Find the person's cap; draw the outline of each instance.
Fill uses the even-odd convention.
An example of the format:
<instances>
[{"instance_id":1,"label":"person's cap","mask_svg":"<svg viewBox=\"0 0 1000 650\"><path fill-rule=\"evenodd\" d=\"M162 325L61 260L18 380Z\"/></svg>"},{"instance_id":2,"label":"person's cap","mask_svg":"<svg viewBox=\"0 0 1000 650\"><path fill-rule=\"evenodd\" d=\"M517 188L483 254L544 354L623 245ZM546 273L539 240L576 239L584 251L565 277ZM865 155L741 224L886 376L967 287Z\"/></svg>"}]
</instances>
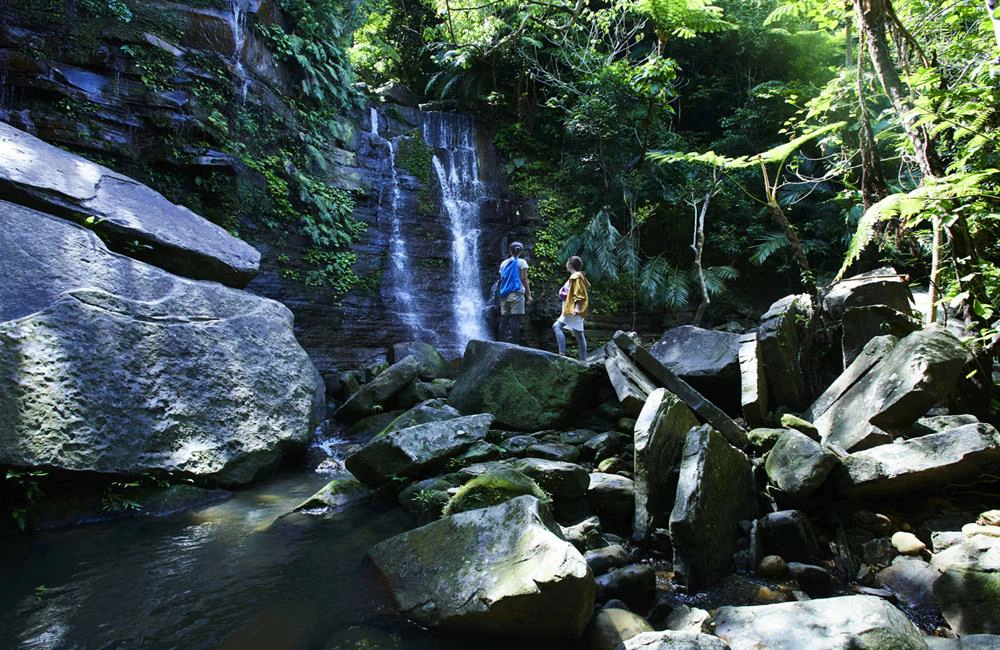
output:
<instances>
[{"instance_id":1,"label":"person's cap","mask_svg":"<svg viewBox=\"0 0 1000 650\"><path fill-rule=\"evenodd\" d=\"M524 247L522 243L520 242L515 241L510 244L510 246L511 250L516 251L522 251Z\"/></svg>"}]
</instances>

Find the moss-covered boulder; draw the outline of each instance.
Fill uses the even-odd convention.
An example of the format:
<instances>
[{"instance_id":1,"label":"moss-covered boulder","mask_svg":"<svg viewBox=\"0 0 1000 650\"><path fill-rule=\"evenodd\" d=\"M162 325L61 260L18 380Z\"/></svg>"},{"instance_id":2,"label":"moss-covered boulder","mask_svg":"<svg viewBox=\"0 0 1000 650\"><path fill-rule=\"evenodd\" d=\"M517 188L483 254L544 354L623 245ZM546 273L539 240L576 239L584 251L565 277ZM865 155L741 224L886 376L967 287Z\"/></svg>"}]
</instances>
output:
<instances>
[{"instance_id":1,"label":"moss-covered boulder","mask_svg":"<svg viewBox=\"0 0 1000 650\"><path fill-rule=\"evenodd\" d=\"M295 507L292 512L319 509L340 510L370 497L372 492L359 481L349 478L332 480L314 494Z\"/></svg>"},{"instance_id":2,"label":"moss-covered boulder","mask_svg":"<svg viewBox=\"0 0 1000 650\"><path fill-rule=\"evenodd\" d=\"M378 436L360 450L348 457L345 462L347 469L361 481L369 485L377 486L399 477L415 477L425 470L459 453L485 437L493 418L488 413L442 421L430 422Z\"/></svg>"},{"instance_id":3,"label":"moss-covered boulder","mask_svg":"<svg viewBox=\"0 0 1000 650\"><path fill-rule=\"evenodd\" d=\"M805 434L797 430L789 429L782 433L776 444L769 453L765 464L765 468L770 481L784 493L792 497L801 498L807 497L819 488L837 464L837 457Z\"/></svg>"},{"instance_id":4,"label":"moss-covered boulder","mask_svg":"<svg viewBox=\"0 0 1000 650\"><path fill-rule=\"evenodd\" d=\"M472 341L467 346L461 371L449 397L449 404L463 413L490 413L494 415L498 426L525 431L536 431L569 425L582 413L599 405L598 393L603 387L609 389L606 374L601 366L587 364L551 353L504 343Z\"/></svg>"},{"instance_id":5,"label":"moss-covered boulder","mask_svg":"<svg viewBox=\"0 0 1000 650\"><path fill-rule=\"evenodd\" d=\"M412 356L408 356L400 361L390 366L377 375L374 379L363 386L337 410L337 417L344 420L351 421L386 410L392 399L406 387L416 378L421 367L419 360Z\"/></svg>"},{"instance_id":6,"label":"moss-covered boulder","mask_svg":"<svg viewBox=\"0 0 1000 650\"><path fill-rule=\"evenodd\" d=\"M513 469L501 468L481 474L462 486L450 500L443 512L446 516L477 509L495 506L520 496L530 495L548 504L552 499L536 482L523 473Z\"/></svg>"},{"instance_id":7,"label":"moss-covered boulder","mask_svg":"<svg viewBox=\"0 0 1000 650\"><path fill-rule=\"evenodd\" d=\"M377 435L382 435L410 427L431 422L448 420L460 417L460 413L455 409L447 405L443 399L429 399L418 404L392 419Z\"/></svg>"},{"instance_id":8,"label":"moss-covered boulder","mask_svg":"<svg viewBox=\"0 0 1000 650\"><path fill-rule=\"evenodd\" d=\"M464 630L482 634L529 637L572 638L580 636L591 616L594 600L594 577L579 551L566 541L545 505L532 496L522 496L497 506L460 513L384 541L368 552L372 561L386 579L399 611L421 626Z\"/></svg>"}]
</instances>

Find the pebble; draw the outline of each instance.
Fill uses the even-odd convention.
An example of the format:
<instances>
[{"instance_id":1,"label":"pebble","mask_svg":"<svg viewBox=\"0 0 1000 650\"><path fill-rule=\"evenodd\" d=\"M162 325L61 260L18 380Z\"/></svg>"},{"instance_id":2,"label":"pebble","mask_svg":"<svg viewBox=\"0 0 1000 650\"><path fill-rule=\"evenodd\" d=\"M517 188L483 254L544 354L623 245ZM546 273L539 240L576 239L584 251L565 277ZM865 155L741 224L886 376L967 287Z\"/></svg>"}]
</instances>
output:
<instances>
[{"instance_id":1,"label":"pebble","mask_svg":"<svg viewBox=\"0 0 1000 650\"><path fill-rule=\"evenodd\" d=\"M900 531L892 535L891 542L894 548L902 555L919 555L923 553L927 550L926 544L923 542L912 533Z\"/></svg>"}]
</instances>

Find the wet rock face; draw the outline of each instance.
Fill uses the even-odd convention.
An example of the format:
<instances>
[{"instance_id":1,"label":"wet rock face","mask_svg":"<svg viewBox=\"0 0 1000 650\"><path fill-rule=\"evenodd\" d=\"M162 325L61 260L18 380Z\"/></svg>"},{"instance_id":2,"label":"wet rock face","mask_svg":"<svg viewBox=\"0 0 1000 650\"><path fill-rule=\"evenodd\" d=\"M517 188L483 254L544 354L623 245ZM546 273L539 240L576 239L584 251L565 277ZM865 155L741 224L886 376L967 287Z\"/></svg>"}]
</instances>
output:
<instances>
[{"instance_id":1,"label":"wet rock face","mask_svg":"<svg viewBox=\"0 0 1000 650\"><path fill-rule=\"evenodd\" d=\"M807 293L788 296L774 303L762 317L761 324L757 337L772 406L782 405L792 409L804 406L809 397L804 375L799 357L814 310L812 299Z\"/></svg>"},{"instance_id":2,"label":"wet rock face","mask_svg":"<svg viewBox=\"0 0 1000 650\"><path fill-rule=\"evenodd\" d=\"M667 331L650 349L650 353L673 372L718 404L731 401L740 384L739 347L739 334L709 330L693 326L680 326Z\"/></svg>"},{"instance_id":3,"label":"wet rock face","mask_svg":"<svg viewBox=\"0 0 1000 650\"><path fill-rule=\"evenodd\" d=\"M294 313L296 336L322 373L383 357L386 341L414 340L415 335L392 292L390 259L386 256L392 238L391 197L397 185L400 233L406 241L413 292L423 317L419 338L437 344L449 360L460 356L462 342L453 339L451 225L439 199L441 192L429 161L401 154L394 183L385 136L420 143L424 113L391 101L413 102L395 92L378 112L382 136L374 136L368 110L344 117L354 125L353 135L321 147L328 168L322 180L353 193L356 218L368 227L352 250L358 257L353 269L364 285L341 298L308 276L318 267L297 261L294 251L307 251L313 242L288 232L285 242L261 223L251 207L265 182L224 151L242 136L240 111L290 120L295 111L285 99L298 91L298 82L287 66L277 61L257 26L284 22L275 2L243 2L246 23L240 32L229 7L221 9L208 3L141 2L132 7L136 18L126 26L91 15L76 2L55 3L50 10L24 0L5 5L0 30L0 119L49 143L99 155L109 165L141 177L155 169L155 188L229 229L238 225L244 238L260 252L260 271L248 287L252 292L284 303ZM520 222L518 207L507 198L501 165L487 124L470 124L471 137L479 156L483 195L475 245L484 270L495 266L503 256L503 237ZM153 79L137 63L151 61L172 71L168 82ZM161 243L148 260L159 265L167 251ZM245 283L252 274L241 273L234 279L207 276L236 284ZM478 291L485 295L494 278L486 272ZM200 264L194 270L172 266L173 271L199 273ZM102 192L123 190L108 183ZM221 101L223 117L212 111ZM211 87L209 101L200 90ZM121 49L126 44L138 59Z\"/></svg>"},{"instance_id":4,"label":"wet rock face","mask_svg":"<svg viewBox=\"0 0 1000 650\"><path fill-rule=\"evenodd\" d=\"M881 361L877 361L834 401L824 413L816 415L814 423L824 440L850 451L870 447L873 428L909 427L954 388L968 353L955 336L943 328L935 326L914 333L901 340ZM853 372L850 366L845 374Z\"/></svg>"},{"instance_id":5,"label":"wet rock face","mask_svg":"<svg viewBox=\"0 0 1000 650\"><path fill-rule=\"evenodd\" d=\"M47 211L79 220L90 219L119 252L143 251L140 256L147 261L177 274L199 279L215 280L234 286L245 286L258 271L260 255L254 248L184 207L174 204L150 188L124 175L48 144L31 135L0 122L0 194L16 197L21 201ZM130 242L139 242L149 249L126 245Z\"/></svg>"},{"instance_id":6,"label":"wet rock face","mask_svg":"<svg viewBox=\"0 0 1000 650\"><path fill-rule=\"evenodd\" d=\"M592 366L547 352L503 343L471 341L466 349L463 365L449 398L449 404L464 413L486 412L495 415L497 426L527 431L538 431L569 423L580 414L599 403L597 396L605 381L603 368Z\"/></svg>"},{"instance_id":7,"label":"wet rock face","mask_svg":"<svg viewBox=\"0 0 1000 650\"><path fill-rule=\"evenodd\" d=\"M368 554L387 581L400 611L420 625L470 631L475 633L535 637L580 637L592 614L594 597L594 578L582 555L566 540L545 506L532 496L522 496L497 506L460 513L390 539L374 547Z\"/></svg>"},{"instance_id":8,"label":"wet rock face","mask_svg":"<svg viewBox=\"0 0 1000 650\"><path fill-rule=\"evenodd\" d=\"M157 470L185 473L226 485L247 483L276 465L287 450L304 447L324 407L322 380L292 335L291 314L283 305L213 283L185 280L146 264L112 253L91 232L63 220L0 201L0 256L9 270L0 293L0 365L0 463L17 466L49 466L68 470L128 474Z\"/></svg>"},{"instance_id":9,"label":"wet rock face","mask_svg":"<svg viewBox=\"0 0 1000 650\"><path fill-rule=\"evenodd\" d=\"M743 453L729 445L723 436L706 425L688 431L683 449L677 495L669 521L669 529L674 548L674 569L682 575L690 588L699 588L720 579L730 571L733 555L739 535L739 521L752 518L755 513L754 488L749 461Z\"/></svg>"}]
</instances>

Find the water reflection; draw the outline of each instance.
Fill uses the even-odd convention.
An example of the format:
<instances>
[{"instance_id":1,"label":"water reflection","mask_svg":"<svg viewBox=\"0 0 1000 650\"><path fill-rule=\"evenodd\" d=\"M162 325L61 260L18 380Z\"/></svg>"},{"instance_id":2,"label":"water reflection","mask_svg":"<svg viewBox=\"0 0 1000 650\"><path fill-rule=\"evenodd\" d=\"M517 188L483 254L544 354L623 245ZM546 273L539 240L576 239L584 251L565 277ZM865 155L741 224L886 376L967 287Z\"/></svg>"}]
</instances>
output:
<instances>
[{"instance_id":1,"label":"water reflection","mask_svg":"<svg viewBox=\"0 0 1000 650\"><path fill-rule=\"evenodd\" d=\"M430 634L398 618L373 569L363 559L369 547L409 527L408 516L397 509L366 505L328 516L282 515L322 486L325 477L307 473L279 478L258 489L242 492L226 502L166 519L132 519L2 540L0 547L7 575L0 586L0 648L151 648L330 649L510 647L510 641ZM536 646L550 650L561 646L540 640ZM518 641L526 650L536 645Z\"/></svg>"}]
</instances>

